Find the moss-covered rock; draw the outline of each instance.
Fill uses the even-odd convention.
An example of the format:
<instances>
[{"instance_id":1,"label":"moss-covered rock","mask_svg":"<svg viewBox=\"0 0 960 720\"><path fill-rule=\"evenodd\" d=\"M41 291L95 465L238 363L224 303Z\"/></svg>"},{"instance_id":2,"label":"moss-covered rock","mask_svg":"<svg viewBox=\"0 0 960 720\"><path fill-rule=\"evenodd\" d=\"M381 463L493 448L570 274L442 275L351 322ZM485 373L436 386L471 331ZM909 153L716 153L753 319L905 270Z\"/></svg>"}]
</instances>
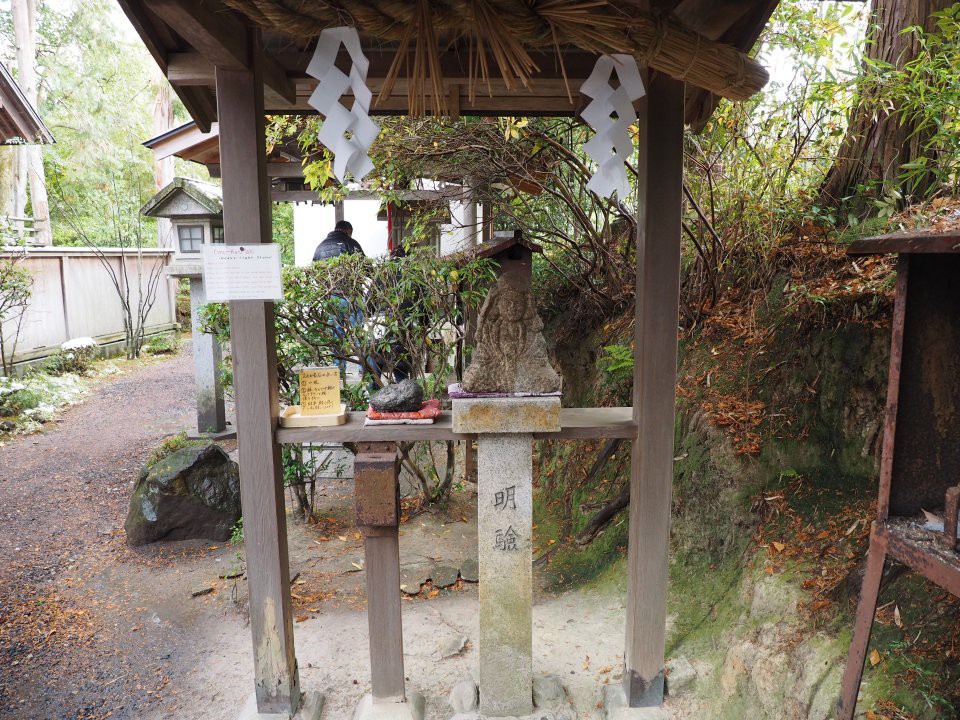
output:
<instances>
[{"instance_id":1,"label":"moss-covered rock","mask_svg":"<svg viewBox=\"0 0 960 720\"><path fill-rule=\"evenodd\" d=\"M204 539L223 541L229 539L233 525L240 519L241 513L238 465L218 446L213 444L196 447L189 447L175 452L144 468L139 477L133 492L125 525L128 543L135 546L165 540Z\"/></svg>"}]
</instances>

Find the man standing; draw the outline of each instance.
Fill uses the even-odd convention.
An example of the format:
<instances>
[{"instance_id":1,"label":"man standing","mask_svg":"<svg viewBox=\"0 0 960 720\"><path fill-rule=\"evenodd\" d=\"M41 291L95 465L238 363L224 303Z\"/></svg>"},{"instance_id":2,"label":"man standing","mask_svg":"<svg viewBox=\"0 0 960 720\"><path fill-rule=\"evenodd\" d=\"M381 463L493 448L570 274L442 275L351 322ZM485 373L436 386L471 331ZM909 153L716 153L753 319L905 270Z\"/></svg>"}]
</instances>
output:
<instances>
[{"instance_id":1,"label":"man standing","mask_svg":"<svg viewBox=\"0 0 960 720\"><path fill-rule=\"evenodd\" d=\"M342 220L337 222L334 229L317 247L313 256L313 261L320 261L346 254L356 254L365 255L360 244L352 238L353 226L348 221Z\"/></svg>"}]
</instances>

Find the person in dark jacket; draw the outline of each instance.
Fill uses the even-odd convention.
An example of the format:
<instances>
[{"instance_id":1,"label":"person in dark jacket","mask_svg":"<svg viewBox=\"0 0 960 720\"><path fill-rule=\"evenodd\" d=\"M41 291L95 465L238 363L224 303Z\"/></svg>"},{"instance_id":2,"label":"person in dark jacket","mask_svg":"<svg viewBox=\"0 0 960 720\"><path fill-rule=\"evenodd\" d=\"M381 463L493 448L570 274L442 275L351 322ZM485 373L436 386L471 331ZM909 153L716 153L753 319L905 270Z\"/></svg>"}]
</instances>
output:
<instances>
[{"instance_id":1,"label":"person in dark jacket","mask_svg":"<svg viewBox=\"0 0 960 720\"><path fill-rule=\"evenodd\" d=\"M335 228L317 247L313 256L313 261L320 261L346 254L356 254L365 255L360 244L352 238L353 226L348 221L342 220L336 223Z\"/></svg>"}]
</instances>

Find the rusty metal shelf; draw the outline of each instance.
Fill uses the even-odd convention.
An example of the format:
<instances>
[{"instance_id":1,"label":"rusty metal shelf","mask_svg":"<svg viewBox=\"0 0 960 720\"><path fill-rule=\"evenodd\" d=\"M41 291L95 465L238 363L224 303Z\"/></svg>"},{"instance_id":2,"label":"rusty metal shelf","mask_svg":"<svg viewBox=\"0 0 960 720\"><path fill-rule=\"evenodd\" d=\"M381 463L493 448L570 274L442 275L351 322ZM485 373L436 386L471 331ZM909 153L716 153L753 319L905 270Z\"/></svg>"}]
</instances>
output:
<instances>
[{"instance_id":1,"label":"rusty metal shelf","mask_svg":"<svg viewBox=\"0 0 960 720\"><path fill-rule=\"evenodd\" d=\"M953 594L960 597L960 553L948 549L942 541L943 533L924 529L920 520L898 517L889 519L877 526L877 533L886 543L887 554L895 558Z\"/></svg>"},{"instance_id":2,"label":"rusty metal shelf","mask_svg":"<svg viewBox=\"0 0 960 720\"><path fill-rule=\"evenodd\" d=\"M471 436L453 433L450 414L447 410L433 425L394 425L364 426L364 412L349 412L346 423L338 426L307 428L278 428L276 436L280 444L366 442L385 442L435 440L464 440ZM539 433L534 436L539 439L600 439L615 438L632 439L636 436L637 428L631 407L609 408L561 408L561 430L556 433Z\"/></svg>"}]
</instances>

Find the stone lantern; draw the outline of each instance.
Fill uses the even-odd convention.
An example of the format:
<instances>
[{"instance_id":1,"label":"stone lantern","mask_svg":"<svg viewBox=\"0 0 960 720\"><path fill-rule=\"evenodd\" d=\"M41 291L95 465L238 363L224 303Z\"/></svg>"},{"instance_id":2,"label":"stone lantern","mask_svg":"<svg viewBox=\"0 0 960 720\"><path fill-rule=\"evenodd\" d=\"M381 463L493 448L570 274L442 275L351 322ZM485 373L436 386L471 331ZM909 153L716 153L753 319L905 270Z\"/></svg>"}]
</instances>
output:
<instances>
[{"instance_id":1,"label":"stone lantern","mask_svg":"<svg viewBox=\"0 0 960 720\"><path fill-rule=\"evenodd\" d=\"M226 428L223 392L219 377L219 368L222 358L221 348L213 336L202 332L199 325L199 310L206 302L202 271L202 249L205 244L224 243L221 187L209 183L178 177L162 189L141 208L141 214L148 217L168 218L172 225L172 244L175 250L173 262L165 269L171 279L189 278L190 285L192 343L197 397L197 433L202 434L222 434Z\"/></svg>"}]
</instances>

